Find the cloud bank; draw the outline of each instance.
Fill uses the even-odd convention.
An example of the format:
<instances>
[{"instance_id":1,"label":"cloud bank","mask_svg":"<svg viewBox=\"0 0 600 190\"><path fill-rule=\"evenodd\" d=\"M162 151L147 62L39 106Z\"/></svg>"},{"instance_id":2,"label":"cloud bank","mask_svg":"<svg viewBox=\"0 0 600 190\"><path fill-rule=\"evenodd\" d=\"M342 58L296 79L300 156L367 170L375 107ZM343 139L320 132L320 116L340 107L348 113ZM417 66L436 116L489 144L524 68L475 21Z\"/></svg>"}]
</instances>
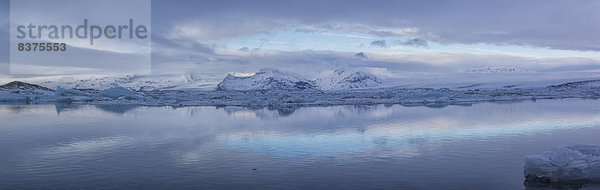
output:
<instances>
[{"instance_id":1,"label":"cloud bank","mask_svg":"<svg viewBox=\"0 0 600 190\"><path fill-rule=\"evenodd\" d=\"M591 0L572 1L550 0L519 1L515 0L491 1L467 0L450 1L432 0L407 0L403 1L389 0L374 1L360 0L329 0L321 1L291 0L287 1L269 0L243 1L187 0L159 1L152 1L152 73L190 72L215 73L224 74L230 72L253 72L265 67L275 67L309 74L341 67L383 68L396 72L461 72L474 68L489 66L511 66L528 67L541 71L598 70L600 63L600 26L594 23L600 22L600 2ZM559 50L569 51L563 56L557 57L539 55L517 49L518 54L506 50L514 47L536 50ZM106 51L107 57L120 57L124 54ZM0 56L0 71L2 71L2 62L8 62L7 56ZM8 31L8 24L0 25L0 33ZM478 44L493 45L492 49L482 49ZM84 54L73 61L87 61ZM340 41L344 45L333 46ZM8 0L0 0L7 5ZM334 38L339 41L326 41Z\"/></svg>"}]
</instances>

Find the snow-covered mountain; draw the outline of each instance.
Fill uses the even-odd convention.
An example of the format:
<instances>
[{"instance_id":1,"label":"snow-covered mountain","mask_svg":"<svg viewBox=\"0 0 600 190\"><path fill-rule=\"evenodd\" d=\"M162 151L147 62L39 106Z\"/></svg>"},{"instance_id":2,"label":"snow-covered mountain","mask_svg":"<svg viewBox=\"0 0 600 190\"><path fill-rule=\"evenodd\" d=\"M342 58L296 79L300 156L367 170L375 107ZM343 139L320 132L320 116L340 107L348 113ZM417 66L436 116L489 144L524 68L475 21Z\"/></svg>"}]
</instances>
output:
<instances>
[{"instance_id":1,"label":"snow-covered mountain","mask_svg":"<svg viewBox=\"0 0 600 190\"><path fill-rule=\"evenodd\" d=\"M383 83L376 75L360 71L353 71L345 69L339 69L328 75L318 78L315 80L310 80L303 78L291 73L282 72L274 69L264 69L250 76L236 76L229 74L222 82L217 85L217 90L292 90L314 90L318 89L325 90L340 90L357 89L377 86Z\"/></svg>"},{"instance_id":2,"label":"snow-covered mountain","mask_svg":"<svg viewBox=\"0 0 600 190\"><path fill-rule=\"evenodd\" d=\"M374 75L373 74L360 71L354 71L343 69L336 70L330 75L316 79L317 83L321 89L326 90L340 90L355 89L378 86L383 83L381 79Z\"/></svg>"},{"instance_id":3,"label":"snow-covered mountain","mask_svg":"<svg viewBox=\"0 0 600 190\"><path fill-rule=\"evenodd\" d=\"M54 90L38 85L18 81L14 81L0 86L0 92L16 94L50 94L54 93Z\"/></svg>"},{"instance_id":4,"label":"snow-covered mountain","mask_svg":"<svg viewBox=\"0 0 600 190\"><path fill-rule=\"evenodd\" d=\"M118 87L123 87L137 91L162 90L172 89L195 88L209 88L214 89L214 85L221 79L217 76L192 73L186 73L188 74L176 75L136 75L118 76L114 77L110 76L100 77L63 77L56 79L43 79L32 81L34 82L50 88L60 86L64 88L85 89L90 89L101 90Z\"/></svg>"},{"instance_id":5,"label":"snow-covered mountain","mask_svg":"<svg viewBox=\"0 0 600 190\"><path fill-rule=\"evenodd\" d=\"M511 101L564 98L588 98L595 99L600 98L600 94L598 90L598 79L577 81L541 87L537 86L513 88L514 87L486 88L476 85L477 89L471 88L431 88L396 86L379 86L348 90L316 91L307 89L318 89L314 82L286 73L270 70L263 70L251 76L243 77L228 76L219 86L221 91L206 91L195 89L165 90L151 91L135 91L122 87L118 87L102 90L88 90L72 89L57 87L56 91L41 86L20 82L14 82L0 86L0 102L54 103L59 102L65 102L89 104L116 104L189 106L196 105L200 106L215 105L251 105L274 106L286 113L294 109L287 109L295 105L330 105L353 104L408 104L443 105L459 103L469 103L485 101ZM332 76L338 76L345 81L349 81L353 84L362 84L355 81L367 81L369 75L359 72L345 72L338 71ZM347 83L334 83L353 88L357 86L347 86ZM336 85L329 85L329 89ZM286 89L290 91L277 91Z\"/></svg>"},{"instance_id":6,"label":"snow-covered mountain","mask_svg":"<svg viewBox=\"0 0 600 190\"><path fill-rule=\"evenodd\" d=\"M314 81L308 80L291 73L282 72L278 70L274 69L263 69L253 75L241 77L228 74L217 86L217 90L238 90L242 91L257 90L313 90L318 89Z\"/></svg>"},{"instance_id":7,"label":"snow-covered mountain","mask_svg":"<svg viewBox=\"0 0 600 190\"><path fill-rule=\"evenodd\" d=\"M478 68L467 71L470 73L519 73L528 72L528 70L524 68L514 67L484 67L482 68Z\"/></svg>"}]
</instances>

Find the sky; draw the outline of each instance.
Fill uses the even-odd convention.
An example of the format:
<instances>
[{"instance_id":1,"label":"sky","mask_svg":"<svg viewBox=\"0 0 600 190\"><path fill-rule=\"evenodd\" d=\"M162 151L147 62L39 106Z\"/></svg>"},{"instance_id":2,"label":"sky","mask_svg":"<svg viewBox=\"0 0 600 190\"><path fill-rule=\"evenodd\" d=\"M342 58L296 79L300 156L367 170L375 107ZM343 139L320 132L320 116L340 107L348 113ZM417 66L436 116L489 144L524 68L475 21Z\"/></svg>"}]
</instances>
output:
<instances>
[{"instance_id":1,"label":"sky","mask_svg":"<svg viewBox=\"0 0 600 190\"><path fill-rule=\"evenodd\" d=\"M152 74L196 72L221 74L233 72L254 72L262 68L274 68L308 74L339 68L374 69L392 72L462 72L483 67L520 67L538 71L581 71L600 70L600 11L600 1L588 0L569 1L557 0L511 0L495 1L465 0L450 1L416 0L395 1L331 0L259 0L255 1L231 0L153 0L151 4ZM129 46L121 44L93 50L123 56ZM5 16L0 18L0 34L5 34L11 29ZM55 18L62 18L86 12L56 12ZM0 0L0 13L6 16L8 0ZM86 62L86 54L83 50L72 62ZM109 22L115 17L97 17L102 22ZM2 65L6 65L7 59L5 54L0 54ZM103 63L107 67L117 67L108 59ZM68 5L58 5L69 10ZM0 39L3 45L8 39Z\"/></svg>"}]
</instances>

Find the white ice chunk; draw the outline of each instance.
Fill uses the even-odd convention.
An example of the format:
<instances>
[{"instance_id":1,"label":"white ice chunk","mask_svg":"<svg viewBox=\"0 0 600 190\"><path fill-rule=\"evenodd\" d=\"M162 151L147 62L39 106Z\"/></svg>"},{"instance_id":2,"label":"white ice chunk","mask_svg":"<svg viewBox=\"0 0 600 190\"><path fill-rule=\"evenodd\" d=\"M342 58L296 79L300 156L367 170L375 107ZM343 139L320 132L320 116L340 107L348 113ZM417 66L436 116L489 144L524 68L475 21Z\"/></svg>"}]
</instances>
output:
<instances>
[{"instance_id":1,"label":"white ice chunk","mask_svg":"<svg viewBox=\"0 0 600 190\"><path fill-rule=\"evenodd\" d=\"M574 145L572 146L562 147L556 148L539 155L530 155L525 158L524 174L526 178L526 181L550 183L561 182L590 181L600 181L600 146L584 145Z\"/></svg>"},{"instance_id":2,"label":"white ice chunk","mask_svg":"<svg viewBox=\"0 0 600 190\"><path fill-rule=\"evenodd\" d=\"M61 96L87 96L88 94L80 90L74 89L69 89L63 88L59 86L57 86L56 91L55 90L56 95Z\"/></svg>"}]
</instances>

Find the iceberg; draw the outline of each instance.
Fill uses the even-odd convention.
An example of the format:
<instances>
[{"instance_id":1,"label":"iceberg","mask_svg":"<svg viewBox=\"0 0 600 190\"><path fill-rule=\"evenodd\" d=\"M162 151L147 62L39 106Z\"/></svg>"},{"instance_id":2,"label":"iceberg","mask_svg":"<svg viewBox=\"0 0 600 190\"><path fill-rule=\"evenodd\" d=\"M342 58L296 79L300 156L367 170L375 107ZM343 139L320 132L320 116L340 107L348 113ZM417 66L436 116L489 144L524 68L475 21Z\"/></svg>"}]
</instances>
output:
<instances>
[{"instance_id":1,"label":"iceberg","mask_svg":"<svg viewBox=\"0 0 600 190\"><path fill-rule=\"evenodd\" d=\"M556 148L542 154L536 155L530 155L525 158L524 174L527 182L546 183L560 183L583 182L587 181L594 182L600 182L600 146L584 145L574 145L572 146L562 147Z\"/></svg>"},{"instance_id":2,"label":"iceberg","mask_svg":"<svg viewBox=\"0 0 600 190\"><path fill-rule=\"evenodd\" d=\"M57 86L56 90L55 92L57 96L88 96L88 94L80 90L76 89L70 89L62 88L61 86Z\"/></svg>"}]
</instances>

